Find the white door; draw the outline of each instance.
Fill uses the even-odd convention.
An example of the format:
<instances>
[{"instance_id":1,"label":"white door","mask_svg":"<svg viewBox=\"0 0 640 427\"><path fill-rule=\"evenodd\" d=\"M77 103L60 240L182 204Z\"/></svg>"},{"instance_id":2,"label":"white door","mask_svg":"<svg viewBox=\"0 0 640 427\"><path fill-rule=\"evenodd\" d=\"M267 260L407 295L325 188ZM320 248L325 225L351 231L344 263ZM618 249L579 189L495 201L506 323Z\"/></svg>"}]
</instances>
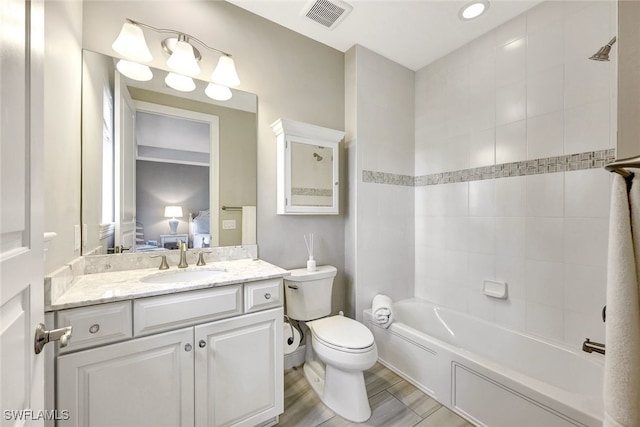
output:
<instances>
[{"instance_id":1,"label":"white door","mask_svg":"<svg viewBox=\"0 0 640 427\"><path fill-rule=\"evenodd\" d=\"M279 308L215 322L195 327L196 359L195 365L196 427L220 427L225 426L248 427L257 425L278 415L283 412L283 361L282 328L283 309Z\"/></svg>"},{"instance_id":2,"label":"white door","mask_svg":"<svg viewBox=\"0 0 640 427\"><path fill-rule=\"evenodd\" d=\"M179 330L78 352L61 356L57 360L57 407L69 410L69 420L61 422L58 426L91 427L188 427L194 425L193 368L193 328Z\"/></svg>"},{"instance_id":3,"label":"white door","mask_svg":"<svg viewBox=\"0 0 640 427\"><path fill-rule=\"evenodd\" d=\"M114 164L115 234L114 245L131 251L135 250L136 234L136 213L135 170L136 166L135 145L135 109L132 99L120 73L116 71L115 76L115 143Z\"/></svg>"},{"instance_id":4,"label":"white door","mask_svg":"<svg viewBox=\"0 0 640 427\"><path fill-rule=\"evenodd\" d=\"M43 56L44 6L42 1L0 0L0 78L1 84L0 107L0 369L0 426L42 425L42 422L29 423L44 409L44 354L34 355L34 336L36 325L44 320L43 276L44 272L43 228L43 97Z\"/></svg>"}]
</instances>

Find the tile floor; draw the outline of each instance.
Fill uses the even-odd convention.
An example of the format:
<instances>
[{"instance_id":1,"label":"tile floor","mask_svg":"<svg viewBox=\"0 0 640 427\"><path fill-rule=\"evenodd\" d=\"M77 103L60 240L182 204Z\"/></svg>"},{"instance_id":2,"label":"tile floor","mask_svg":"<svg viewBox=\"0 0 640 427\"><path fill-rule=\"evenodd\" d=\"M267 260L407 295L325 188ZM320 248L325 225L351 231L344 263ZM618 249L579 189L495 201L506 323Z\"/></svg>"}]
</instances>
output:
<instances>
[{"instance_id":1,"label":"tile floor","mask_svg":"<svg viewBox=\"0 0 640 427\"><path fill-rule=\"evenodd\" d=\"M374 367L365 372L365 381L370 404L372 408L372 416L367 422L360 424L350 422L335 414L331 410L324 406L306 381L301 367L285 370L284 412L280 417L279 427L313 427L360 426L393 427L471 427L474 426L431 398L378 362Z\"/></svg>"}]
</instances>

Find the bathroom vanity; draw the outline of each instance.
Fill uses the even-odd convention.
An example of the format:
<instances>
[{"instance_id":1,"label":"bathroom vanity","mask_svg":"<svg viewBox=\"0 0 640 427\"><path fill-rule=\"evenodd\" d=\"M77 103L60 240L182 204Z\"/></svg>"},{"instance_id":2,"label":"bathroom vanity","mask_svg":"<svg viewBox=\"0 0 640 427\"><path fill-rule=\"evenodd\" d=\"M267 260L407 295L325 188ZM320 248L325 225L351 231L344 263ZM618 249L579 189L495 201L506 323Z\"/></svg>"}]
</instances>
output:
<instances>
[{"instance_id":1,"label":"bathroom vanity","mask_svg":"<svg viewBox=\"0 0 640 427\"><path fill-rule=\"evenodd\" d=\"M50 305L56 328L73 326L72 338L67 346L58 349L55 357L56 375L56 409L69 411L70 419L58 422L60 426L94 427L99 426L243 426L274 425L283 409L282 279L288 272L261 260L244 259L211 263L205 267L175 268L162 272L154 268L85 275Z\"/></svg>"}]
</instances>

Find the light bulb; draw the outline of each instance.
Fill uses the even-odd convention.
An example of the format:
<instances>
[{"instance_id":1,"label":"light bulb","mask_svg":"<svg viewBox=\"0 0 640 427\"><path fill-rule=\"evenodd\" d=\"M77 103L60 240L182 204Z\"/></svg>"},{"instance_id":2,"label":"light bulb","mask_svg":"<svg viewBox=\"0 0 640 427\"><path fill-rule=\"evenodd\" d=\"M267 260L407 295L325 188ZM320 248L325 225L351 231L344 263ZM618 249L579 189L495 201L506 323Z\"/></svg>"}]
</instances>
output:
<instances>
[{"instance_id":1,"label":"light bulb","mask_svg":"<svg viewBox=\"0 0 640 427\"><path fill-rule=\"evenodd\" d=\"M183 92L190 92L194 90L196 86L195 83L191 77L186 76L174 73L168 73L165 79L165 83L170 87L176 90Z\"/></svg>"},{"instance_id":2,"label":"light bulb","mask_svg":"<svg viewBox=\"0 0 640 427\"><path fill-rule=\"evenodd\" d=\"M167 61L167 65L174 71L179 74L195 76L201 72L194 54L193 47L187 41L178 41L175 46L171 55Z\"/></svg>"},{"instance_id":3,"label":"light bulb","mask_svg":"<svg viewBox=\"0 0 640 427\"><path fill-rule=\"evenodd\" d=\"M236 71L235 66L233 59L229 56L222 55L220 58L211 76L211 80L216 83L222 85L229 87L234 87L239 85L240 81Z\"/></svg>"},{"instance_id":4,"label":"light bulb","mask_svg":"<svg viewBox=\"0 0 640 427\"><path fill-rule=\"evenodd\" d=\"M226 101L232 98L232 94L231 90L227 87L223 86L213 83L209 83L205 90L205 94L210 98L214 100L222 101Z\"/></svg>"},{"instance_id":5,"label":"light bulb","mask_svg":"<svg viewBox=\"0 0 640 427\"><path fill-rule=\"evenodd\" d=\"M148 66L134 62L129 61L121 59L116 65L117 70L122 74L134 80L141 81L148 81L153 78L153 74L151 70Z\"/></svg>"},{"instance_id":6,"label":"light bulb","mask_svg":"<svg viewBox=\"0 0 640 427\"><path fill-rule=\"evenodd\" d=\"M153 59L146 42L143 31L139 26L129 22L125 22L116 40L113 42L112 47L114 50L128 59L139 62L149 62Z\"/></svg>"}]
</instances>

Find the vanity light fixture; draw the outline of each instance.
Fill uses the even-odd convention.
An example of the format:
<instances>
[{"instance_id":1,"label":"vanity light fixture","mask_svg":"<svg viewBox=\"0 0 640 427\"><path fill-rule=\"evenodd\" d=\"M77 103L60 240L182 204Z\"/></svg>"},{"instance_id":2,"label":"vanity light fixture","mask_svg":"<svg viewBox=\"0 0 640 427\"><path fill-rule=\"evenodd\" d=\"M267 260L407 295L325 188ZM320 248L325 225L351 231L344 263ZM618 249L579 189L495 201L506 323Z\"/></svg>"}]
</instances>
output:
<instances>
[{"instance_id":1,"label":"vanity light fixture","mask_svg":"<svg viewBox=\"0 0 640 427\"><path fill-rule=\"evenodd\" d=\"M167 61L167 65L171 71L165 79L165 83L173 89L185 92L194 91L195 83L191 77L198 76L202 70L198 64L202 57L201 53L193 44L194 42L208 50L213 51L221 55L215 68L210 77L211 82L205 91L210 98L222 101L230 99L232 95L229 87L239 86L240 81L235 68L235 64L230 54L209 46L200 40L190 35L175 30L158 28L127 18L117 38L112 45L113 49L124 57L116 65L117 69L124 75L135 80L146 81L152 79L152 73L150 68L142 63L151 62L153 58L144 36L143 28L160 33L166 33L174 35L163 40L161 44L164 51L170 55Z\"/></svg>"},{"instance_id":2,"label":"vanity light fixture","mask_svg":"<svg viewBox=\"0 0 640 427\"><path fill-rule=\"evenodd\" d=\"M466 4L459 10L458 15L461 20L470 20L474 19L478 17L488 10L489 6L489 2L486 0L473 0Z\"/></svg>"},{"instance_id":3,"label":"vanity light fixture","mask_svg":"<svg viewBox=\"0 0 640 427\"><path fill-rule=\"evenodd\" d=\"M176 220L176 217L183 217L182 207L180 206L171 205L165 207L164 217L170 218L169 223L171 234L176 234L177 232L178 220Z\"/></svg>"}]
</instances>

